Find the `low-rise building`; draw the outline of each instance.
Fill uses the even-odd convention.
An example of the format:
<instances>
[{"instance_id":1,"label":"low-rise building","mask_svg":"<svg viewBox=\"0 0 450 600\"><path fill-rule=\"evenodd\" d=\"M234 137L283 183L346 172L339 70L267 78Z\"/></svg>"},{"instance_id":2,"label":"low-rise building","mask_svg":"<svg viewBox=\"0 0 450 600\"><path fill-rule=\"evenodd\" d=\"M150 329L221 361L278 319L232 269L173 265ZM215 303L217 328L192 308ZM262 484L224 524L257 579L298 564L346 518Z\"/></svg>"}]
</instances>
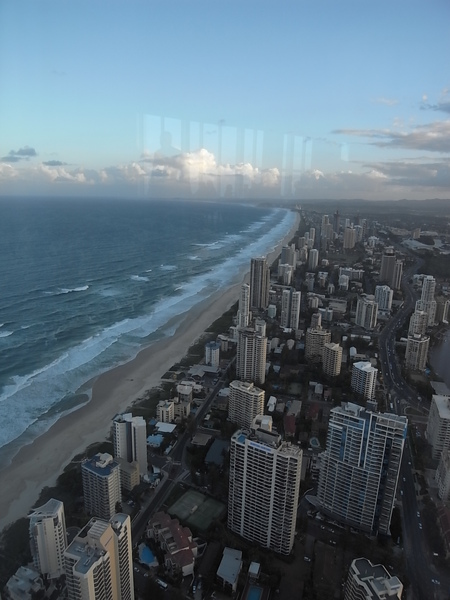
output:
<instances>
[{"instance_id":1,"label":"low-rise building","mask_svg":"<svg viewBox=\"0 0 450 600\"><path fill-rule=\"evenodd\" d=\"M363 558L353 559L350 567L347 580L344 599L347 600L388 600L401 599L403 590L403 584L396 576L392 576L382 564L373 565L370 560Z\"/></svg>"},{"instance_id":2,"label":"low-rise building","mask_svg":"<svg viewBox=\"0 0 450 600\"><path fill-rule=\"evenodd\" d=\"M181 526L177 519L173 519L166 513L161 511L155 514L153 518L149 521L147 529L147 536L154 540L158 543L165 554L164 556L165 566L173 573L180 573L185 576L194 574L194 566L198 551L196 543L189 528Z\"/></svg>"},{"instance_id":3,"label":"low-rise building","mask_svg":"<svg viewBox=\"0 0 450 600\"><path fill-rule=\"evenodd\" d=\"M231 548L225 547L223 551L223 556L216 574L218 580L226 591L231 592L236 592L239 575L241 571L243 562L242 559L242 551Z\"/></svg>"}]
</instances>

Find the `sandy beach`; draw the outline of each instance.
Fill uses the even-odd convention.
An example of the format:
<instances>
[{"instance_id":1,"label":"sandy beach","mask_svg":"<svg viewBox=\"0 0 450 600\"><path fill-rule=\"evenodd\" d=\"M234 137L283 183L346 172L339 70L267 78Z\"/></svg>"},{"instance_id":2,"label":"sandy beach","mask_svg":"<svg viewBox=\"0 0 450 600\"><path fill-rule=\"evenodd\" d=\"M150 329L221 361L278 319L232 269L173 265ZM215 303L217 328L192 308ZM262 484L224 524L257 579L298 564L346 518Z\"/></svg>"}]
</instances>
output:
<instances>
[{"instance_id":1,"label":"sandy beach","mask_svg":"<svg viewBox=\"0 0 450 600\"><path fill-rule=\"evenodd\" d=\"M209 326L236 302L241 281L224 291L217 293L188 311L172 337L164 339L141 351L134 360L112 369L98 377L93 385L91 401L76 411L60 419L46 432L29 445L22 447L9 465L0 471L1 483L0 508L0 529L26 515L37 499L42 487L54 485L58 476L75 455L81 453L92 443L102 441L109 435L112 418L118 413L122 412L147 391L159 385L163 374L186 355L189 348ZM278 255L283 245L290 241L298 228L299 218L298 213L296 223L274 251L266 256L270 264Z\"/></svg>"}]
</instances>

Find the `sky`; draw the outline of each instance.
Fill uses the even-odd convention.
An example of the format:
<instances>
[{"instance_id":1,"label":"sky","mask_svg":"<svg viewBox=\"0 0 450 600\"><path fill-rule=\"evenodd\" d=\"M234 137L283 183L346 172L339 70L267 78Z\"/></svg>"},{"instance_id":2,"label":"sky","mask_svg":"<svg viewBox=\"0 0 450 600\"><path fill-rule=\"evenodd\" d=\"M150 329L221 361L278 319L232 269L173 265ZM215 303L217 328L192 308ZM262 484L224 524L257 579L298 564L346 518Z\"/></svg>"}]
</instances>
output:
<instances>
[{"instance_id":1,"label":"sky","mask_svg":"<svg viewBox=\"0 0 450 600\"><path fill-rule=\"evenodd\" d=\"M320 199L355 199L380 200L450 198L450 2L444 0L79 0L3 0L0 4L0 195L59 196L187 197L303 200Z\"/></svg>"}]
</instances>

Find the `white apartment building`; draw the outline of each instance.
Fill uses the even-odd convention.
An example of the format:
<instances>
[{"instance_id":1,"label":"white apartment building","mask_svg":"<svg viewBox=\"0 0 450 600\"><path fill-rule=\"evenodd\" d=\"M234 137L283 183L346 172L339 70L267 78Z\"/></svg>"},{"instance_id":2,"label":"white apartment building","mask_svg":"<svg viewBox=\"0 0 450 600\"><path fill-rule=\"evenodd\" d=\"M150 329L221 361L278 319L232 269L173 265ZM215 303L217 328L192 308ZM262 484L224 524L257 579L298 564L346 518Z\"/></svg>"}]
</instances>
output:
<instances>
[{"instance_id":1,"label":"white apartment building","mask_svg":"<svg viewBox=\"0 0 450 600\"><path fill-rule=\"evenodd\" d=\"M267 339L264 328L260 327L255 324L255 328L250 328L238 329L237 334L236 373L236 377L242 381L253 382L258 385L264 384L265 380L267 345Z\"/></svg>"},{"instance_id":2,"label":"white apartment building","mask_svg":"<svg viewBox=\"0 0 450 600\"><path fill-rule=\"evenodd\" d=\"M426 436L428 441L432 447L432 455L434 459L439 458L442 453L450 449L450 397L442 395L433 395L429 415L426 432Z\"/></svg>"},{"instance_id":3,"label":"white apartment building","mask_svg":"<svg viewBox=\"0 0 450 600\"><path fill-rule=\"evenodd\" d=\"M281 436L269 430L255 428L251 430L239 430L231 437L228 509L228 528L246 539L281 554L288 555L292 550L294 542L302 459L302 451L298 446L282 441Z\"/></svg>"},{"instance_id":4,"label":"white apartment building","mask_svg":"<svg viewBox=\"0 0 450 600\"><path fill-rule=\"evenodd\" d=\"M408 333L409 336L418 335L425 335L428 325L428 313L425 311L415 310L410 319Z\"/></svg>"},{"instance_id":5,"label":"white apartment building","mask_svg":"<svg viewBox=\"0 0 450 600\"><path fill-rule=\"evenodd\" d=\"M309 252L308 261L308 268L312 270L316 269L318 265L319 253L320 252L316 249L312 248Z\"/></svg>"},{"instance_id":6,"label":"white apartment building","mask_svg":"<svg viewBox=\"0 0 450 600\"><path fill-rule=\"evenodd\" d=\"M331 341L331 332L320 327L314 328L311 327L307 329L305 340L305 355L306 359L311 360L322 361L323 357L323 349L325 345Z\"/></svg>"},{"instance_id":7,"label":"white apartment building","mask_svg":"<svg viewBox=\"0 0 450 600\"><path fill-rule=\"evenodd\" d=\"M235 423L241 428L250 428L254 420L257 415L263 414L264 408L265 392L257 387L252 383L235 380L230 383L229 388L228 419L233 423Z\"/></svg>"},{"instance_id":8,"label":"white apartment building","mask_svg":"<svg viewBox=\"0 0 450 600\"><path fill-rule=\"evenodd\" d=\"M118 462L108 453L98 453L91 458L83 462L81 467L82 473L84 504L86 513L93 515L102 519L110 519L116 511L116 504L121 502L121 491L120 470Z\"/></svg>"},{"instance_id":9,"label":"white apartment building","mask_svg":"<svg viewBox=\"0 0 450 600\"><path fill-rule=\"evenodd\" d=\"M298 330L300 312L301 296L301 291L296 291L291 288L283 290L281 298L281 308L280 325L284 328L290 328L294 330Z\"/></svg>"},{"instance_id":10,"label":"white apartment building","mask_svg":"<svg viewBox=\"0 0 450 600\"><path fill-rule=\"evenodd\" d=\"M156 412L157 420L166 423L170 423L174 421L175 415L175 408L173 400L162 400L157 403Z\"/></svg>"},{"instance_id":11,"label":"white apartment building","mask_svg":"<svg viewBox=\"0 0 450 600\"><path fill-rule=\"evenodd\" d=\"M133 566L132 557L131 524L129 516L118 512L109 522L94 518L80 531L65 551L65 566L68 600L134 600Z\"/></svg>"},{"instance_id":12,"label":"white apartment building","mask_svg":"<svg viewBox=\"0 0 450 600\"><path fill-rule=\"evenodd\" d=\"M210 341L205 346L205 364L214 367L218 368L220 364L220 343L214 341Z\"/></svg>"},{"instance_id":13,"label":"white apartment building","mask_svg":"<svg viewBox=\"0 0 450 600\"><path fill-rule=\"evenodd\" d=\"M355 247L356 241L356 232L354 228L352 227L347 227L344 229L343 244L343 249L352 249Z\"/></svg>"},{"instance_id":14,"label":"white apartment building","mask_svg":"<svg viewBox=\"0 0 450 600\"><path fill-rule=\"evenodd\" d=\"M140 476L146 475L148 470L147 457L147 432L145 419L141 416L137 416L133 417L131 413L117 414L113 420L113 437L114 457L123 459L129 463L138 462Z\"/></svg>"},{"instance_id":15,"label":"white apartment building","mask_svg":"<svg viewBox=\"0 0 450 600\"><path fill-rule=\"evenodd\" d=\"M403 416L375 413L366 410L362 407L352 403L344 403L340 406L331 410L325 451L320 454L320 472L317 496L323 512L345 524L352 526L373 535L380 533L388 536L392 511L394 506L398 479L407 428L407 418Z\"/></svg>"},{"instance_id":16,"label":"white apartment building","mask_svg":"<svg viewBox=\"0 0 450 600\"><path fill-rule=\"evenodd\" d=\"M450 502L450 450L446 449L441 455L435 477L438 487L438 494L440 499L444 502Z\"/></svg>"},{"instance_id":17,"label":"white apartment building","mask_svg":"<svg viewBox=\"0 0 450 600\"><path fill-rule=\"evenodd\" d=\"M376 301L378 305L378 309L381 311L391 311L392 307L393 294L393 290L389 286L385 285L376 286L375 290L375 294L374 296Z\"/></svg>"},{"instance_id":18,"label":"white apartment building","mask_svg":"<svg viewBox=\"0 0 450 600\"><path fill-rule=\"evenodd\" d=\"M335 343L326 343L323 348L323 354L322 367L324 374L333 377L337 376L341 373L342 353L343 349L339 344Z\"/></svg>"},{"instance_id":19,"label":"white apartment building","mask_svg":"<svg viewBox=\"0 0 450 600\"><path fill-rule=\"evenodd\" d=\"M250 278L250 309L267 309L268 303L270 283L270 270L264 257L251 259Z\"/></svg>"},{"instance_id":20,"label":"white apartment building","mask_svg":"<svg viewBox=\"0 0 450 600\"><path fill-rule=\"evenodd\" d=\"M373 565L370 560L363 558L353 559L350 567L346 584L344 600L392 600L396 599L401 600L403 591L403 584L396 576L392 576L382 564Z\"/></svg>"},{"instance_id":21,"label":"white apartment building","mask_svg":"<svg viewBox=\"0 0 450 600\"><path fill-rule=\"evenodd\" d=\"M405 367L412 370L424 371L427 362L430 338L428 336L415 334L413 335L408 335L405 356Z\"/></svg>"},{"instance_id":22,"label":"white apartment building","mask_svg":"<svg viewBox=\"0 0 450 600\"><path fill-rule=\"evenodd\" d=\"M367 399L373 399L375 396L375 392L378 370L372 366L370 362L359 361L353 364L352 371L351 386L354 391Z\"/></svg>"},{"instance_id":23,"label":"white apartment building","mask_svg":"<svg viewBox=\"0 0 450 600\"><path fill-rule=\"evenodd\" d=\"M436 302L434 297L436 285L435 277L428 275L424 275L422 281L422 288L421 297L416 303L416 310L426 311L428 315L428 326L430 327L434 326L435 322L436 312Z\"/></svg>"},{"instance_id":24,"label":"white apartment building","mask_svg":"<svg viewBox=\"0 0 450 600\"><path fill-rule=\"evenodd\" d=\"M66 548L66 531L64 509L64 504L60 501L55 499L51 499L42 506L35 508L28 517L30 521L29 524L30 546L34 566L39 573L48 579L58 578L64 574L64 552Z\"/></svg>"},{"instance_id":25,"label":"white apartment building","mask_svg":"<svg viewBox=\"0 0 450 600\"><path fill-rule=\"evenodd\" d=\"M364 294L358 297L355 319L355 324L369 330L376 328L378 313L378 305L373 295L368 295Z\"/></svg>"},{"instance_id":26,"label":"white apartment building","mask_svg":"<svg viewBox=\"0 0 450 600\"><path fill-rule=\"evenodd\" d=\"M251 317L250 308L250 284L244 283L241 287L239 297L237 323L238 328L244 328L249 326Z\"/></svg>"}]
</instances>

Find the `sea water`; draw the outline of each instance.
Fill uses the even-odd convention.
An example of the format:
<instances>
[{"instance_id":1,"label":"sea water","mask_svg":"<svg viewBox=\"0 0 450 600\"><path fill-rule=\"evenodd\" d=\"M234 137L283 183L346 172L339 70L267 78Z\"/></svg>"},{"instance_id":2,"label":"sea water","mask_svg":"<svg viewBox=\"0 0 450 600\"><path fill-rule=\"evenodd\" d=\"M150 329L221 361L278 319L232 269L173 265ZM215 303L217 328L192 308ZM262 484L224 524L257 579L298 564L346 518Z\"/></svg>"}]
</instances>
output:
<instances>
[{"instance_id":1,"label":"sea water","mask_svg":"<svg viewBox=\"0 0 450 600\"><path fill-rule=\"evenodd\" d=\"M89 390L78 391L83 384L99 374L134 357L144 347L174 332L173 318L184 313L200 301L235 282L249 266L251 258L269 253L292 227L296 216L288 210L209 202L61 199L4 199L0 200L0 459L4 463L14 452L49 428L56 420L89 400Z\"/></svg>"}]
</instances>

